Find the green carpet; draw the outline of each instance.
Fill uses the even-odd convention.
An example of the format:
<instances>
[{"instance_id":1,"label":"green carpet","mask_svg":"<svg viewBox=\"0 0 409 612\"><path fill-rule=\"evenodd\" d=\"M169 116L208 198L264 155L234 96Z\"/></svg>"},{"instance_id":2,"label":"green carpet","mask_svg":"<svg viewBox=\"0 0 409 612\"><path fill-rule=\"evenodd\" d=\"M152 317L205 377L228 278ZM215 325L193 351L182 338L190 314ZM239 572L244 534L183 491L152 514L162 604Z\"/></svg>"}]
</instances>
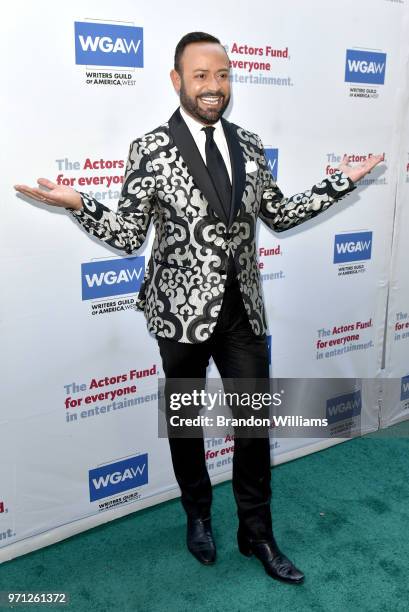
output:
<instances>
[{"instance_id":1,"label":"green carpet","mask_svg":"<svg viewBox=\"0 0 409 612\"><path fill-rule=\"evenodd\" d=\"M114 521L0 565L0 590L67 591L72 601L66 606L18 606L16 610L74 610L78 612L138 611L223 611L230 612L250 610L346 612L359 611L409 611L409 421L379 433L353 440L276 467L272 473L274 530L281 549L307 574L304 585L292 586L269 579L257 560L246 558L238 553L235 540L236 516L230 481L214 487L213 527L218 549L218 561L214 566L203 567L185 549L185 522L179 500L173 500Z\"/></svg>"}]
</instances>

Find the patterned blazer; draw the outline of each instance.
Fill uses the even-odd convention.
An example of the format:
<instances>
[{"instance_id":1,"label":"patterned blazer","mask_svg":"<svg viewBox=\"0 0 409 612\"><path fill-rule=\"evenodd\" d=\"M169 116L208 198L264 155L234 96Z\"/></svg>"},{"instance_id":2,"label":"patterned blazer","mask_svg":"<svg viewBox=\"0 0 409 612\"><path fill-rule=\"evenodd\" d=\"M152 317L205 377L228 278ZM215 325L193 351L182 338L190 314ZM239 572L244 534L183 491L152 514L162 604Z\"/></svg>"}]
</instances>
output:
<instances>
[{"instance_id":1,"label":"patterned blazer","mask_svg":"<svg viewBox=\"0 0 409 612\"><path fill-rule=\"evenodd\" d=\"M230 215L227 219L205 164L186 124L177 109L168 122L131 143L121 195L116 213L85 193L81 193L83 209L79 211L68 210L87 232L119 250L131 254L143 245L151 220L156 230L151 254L137 302L137 308L144 311L149 331L159 336L187 343L199 343L209 338L215 327L223 298L229 254L233 254L243 301L253 331L257 336L266 333L267 327L255 243L256 225L258 217L275 232L285 231L319 214L355 188L353 182L340 170L304 192L285 198L270 173L260 138L256 135L222 119L232 165L232 198Z\"/></svg>"}]
</instances>

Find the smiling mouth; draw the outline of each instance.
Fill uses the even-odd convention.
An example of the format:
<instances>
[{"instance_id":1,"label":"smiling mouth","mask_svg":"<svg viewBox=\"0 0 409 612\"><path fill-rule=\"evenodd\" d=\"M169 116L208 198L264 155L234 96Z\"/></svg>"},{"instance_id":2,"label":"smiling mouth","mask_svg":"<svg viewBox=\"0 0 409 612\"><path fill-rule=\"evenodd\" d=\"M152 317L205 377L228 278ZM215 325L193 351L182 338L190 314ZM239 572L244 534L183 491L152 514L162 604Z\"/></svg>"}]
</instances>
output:
<instances>
[{"instance_id":1,"label":"smiling mouth","mask_svg":"<svg viewBox=\"0 0 409 612\"><path fill-rule=\"evenodd\" d=\"M201 96L200 99L202 102L208 106L216 106L220 104L222 102L223 98L222 96Z\"/></svg>"}]
</instances>

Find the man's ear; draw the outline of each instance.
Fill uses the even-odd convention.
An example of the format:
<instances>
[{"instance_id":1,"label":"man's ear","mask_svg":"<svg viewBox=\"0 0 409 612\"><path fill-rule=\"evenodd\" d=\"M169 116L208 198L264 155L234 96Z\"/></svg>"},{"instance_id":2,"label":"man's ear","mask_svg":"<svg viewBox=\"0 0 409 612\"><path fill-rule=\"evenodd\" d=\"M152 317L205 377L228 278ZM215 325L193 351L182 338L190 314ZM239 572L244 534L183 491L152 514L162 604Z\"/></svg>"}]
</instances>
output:
<instances>
[{"instance_id":1,"label":"man's ear","mask_svg":"<svg viewBox=\"0 0 409 612\"><path fill-rule=\"evenodd\" d=\"M174 88L177 93L179 94L181 86L181 79L179 73L174 69L172 69L170 73L170 77Z\"/></svg>"}]
</instances>

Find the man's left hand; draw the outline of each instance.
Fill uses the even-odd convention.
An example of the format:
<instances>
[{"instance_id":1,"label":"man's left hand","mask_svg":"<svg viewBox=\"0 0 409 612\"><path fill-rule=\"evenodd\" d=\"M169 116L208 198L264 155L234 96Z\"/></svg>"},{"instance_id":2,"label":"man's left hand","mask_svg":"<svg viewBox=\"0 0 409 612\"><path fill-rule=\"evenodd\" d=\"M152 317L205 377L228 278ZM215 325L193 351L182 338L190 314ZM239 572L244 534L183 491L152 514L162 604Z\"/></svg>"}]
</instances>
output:
<instances>
[{"instance_id":1,"label":"man's left hand","mask_svg":"<svg viewBox=\"0 0 409 612\"><path fill-rule=\"evenodd\" d=\"M356 182L363 178L367 173L371 172L372 169L384 159L382 155L376 155L368 157L364 162L354 167L350 166L348 160L348 156L344 155L343 159L338 169L343 171L353 182Z\"/></svg>"}]
</instances>

